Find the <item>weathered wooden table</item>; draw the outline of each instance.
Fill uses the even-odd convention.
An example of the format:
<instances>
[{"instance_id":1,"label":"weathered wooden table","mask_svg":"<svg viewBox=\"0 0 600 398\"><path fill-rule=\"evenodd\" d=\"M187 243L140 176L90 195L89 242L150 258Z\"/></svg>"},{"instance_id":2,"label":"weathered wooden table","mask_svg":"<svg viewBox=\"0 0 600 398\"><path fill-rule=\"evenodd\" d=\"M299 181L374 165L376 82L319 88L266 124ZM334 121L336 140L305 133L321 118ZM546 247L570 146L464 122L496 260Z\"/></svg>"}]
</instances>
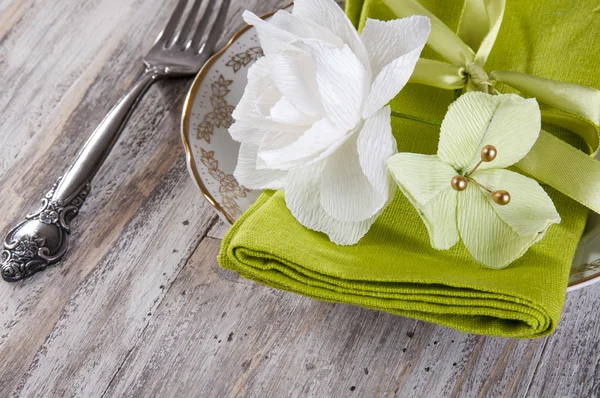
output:
<instances>
[{"instance_id":1,"label":"weathered wooden table","mask_svg":"<svg viewBox=\"0 0 600 398\"><path fill-rule=\"evenodd\" d=\"M219 268L216 259L223 227L187 174L179 130L181 108L190 80L157 83L144 99L93 186L92 193L74 224L74 244L63 263L18 284L0 283L0 397L17 396L141 397L234 396L276 397L473 396L591 397L600 395L600 323L598 319L599 284L569 295L561 325L553 336L526 342L470 335L418 321L342 305L327 304L267 288ZM3 231L39 204L38 200L73 158L83 142L139 71L141 57L167 20L176 0L0 0L0 225ZM240 14L246 7L262 14L284 4L287 0L234 0L224 38L229 37L242 25Z\"/></svg>"}]
</instances>

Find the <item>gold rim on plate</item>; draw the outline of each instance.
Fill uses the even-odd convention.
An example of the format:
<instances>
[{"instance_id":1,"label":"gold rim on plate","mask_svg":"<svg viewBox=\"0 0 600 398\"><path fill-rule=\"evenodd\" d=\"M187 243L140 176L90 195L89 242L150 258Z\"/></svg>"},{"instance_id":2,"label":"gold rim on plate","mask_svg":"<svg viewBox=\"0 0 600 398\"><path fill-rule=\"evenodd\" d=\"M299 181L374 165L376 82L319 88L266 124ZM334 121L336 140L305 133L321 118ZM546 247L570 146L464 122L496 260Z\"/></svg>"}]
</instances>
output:
<instances>
[{"instance_id":1,"label":"gold rim on plate","mask_svg":"<svg viewBox=\"0 0 600 398\"><path fill-rule=\"evenodd\" d=\"M198 170L196 164L188 137L189 135L189 129L192 107L199 89L206 75L215 62L226 52L228 48L232 45L245 33L253 26L247 25L238 31L223 48L213 55L204 65L194 80L184 103L181 129L187 164L202 194L209 203L232 225L235 221L223 208L208 190L202 179ZM268 18L279 10L275 10L262 16L262 20ZM290 7L293 3L286 5L283 9Z\"/></svg>"}]
</instances>

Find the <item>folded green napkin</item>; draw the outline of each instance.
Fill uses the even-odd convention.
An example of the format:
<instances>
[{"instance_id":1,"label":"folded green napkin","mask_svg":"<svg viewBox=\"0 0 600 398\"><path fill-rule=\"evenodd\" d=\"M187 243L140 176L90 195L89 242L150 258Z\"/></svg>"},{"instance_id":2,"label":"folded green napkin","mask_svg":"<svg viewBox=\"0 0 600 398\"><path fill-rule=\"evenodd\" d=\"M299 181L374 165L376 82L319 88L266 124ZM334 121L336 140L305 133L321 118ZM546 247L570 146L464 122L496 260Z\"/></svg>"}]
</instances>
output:
<instances>
[{"instance_id":1,"label":"folded green napkin","mask_svg":"<svg viewBox=\"0 0 600 398\"><path fill-rule=\"evenodd\" d=\"M563 308L571 261L586 220L587 210L558 192L545 186L562 218L562 223L551 227L543 240L531 248L523 257L501 271L488 269L475 262L461 243L446 251L432 250L426 228L416 211L400 192L363 239L355 246L335 246L324 234L308 230L298 223L286 208L282 192L267 191L235 224L223 240L219 261L222 266L261 283L325 301L352 304L437 323L465 331L504 337L531 338L549 334L556 328ZM523 2L509 0L499 36L486 67L519 71L554 79L599 87L600 77L589 73L600 60L595 41L600 34L597 14L592 14L593 2L564 5L560 0L542 0ZM406 116L392 118L392 126L401 152L436 153L439 134L439 124L454 96L452 92L415 85L409 85L392 103L393 110ZM389 19L395 17L379 0L348 0L347 13L356 24L367 17ZM456 28L463 1L421 1L452 28ZM421 56L428 58L437 58L429 48ZM568 52L568 61L559 55Z\"/></svg>"}]
</instances>

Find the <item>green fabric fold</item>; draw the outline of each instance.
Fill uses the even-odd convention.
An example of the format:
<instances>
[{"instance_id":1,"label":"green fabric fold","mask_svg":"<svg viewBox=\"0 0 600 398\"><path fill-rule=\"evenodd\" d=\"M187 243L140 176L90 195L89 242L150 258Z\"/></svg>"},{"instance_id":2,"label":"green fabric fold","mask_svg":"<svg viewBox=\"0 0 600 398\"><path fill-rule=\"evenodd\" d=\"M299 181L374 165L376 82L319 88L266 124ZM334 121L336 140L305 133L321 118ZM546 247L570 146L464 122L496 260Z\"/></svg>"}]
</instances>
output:
<instances>
[{"instance_id":1,"label":"green fabric fold","mask_svg":"<svg viewBox=\"0 0 600 398\"><path fill-rule=\"evenodd\" d=\"M469 332L504 337L529 338L547 335L556 328L563 308L571 261L586 221L587 209L550 188L545 186L562 218L561 224L552 226L543 240L534 246L521 258L502 270L487 269L474 261L461 243L446 252L431 248L427 231L416 211L400 192L363 239L355 246L338 246L330 242L326 235L306 229L295 220L285 205L284 193L268 191L237 221L223 240L219 261L222 266L261 283L325 301L351 304L432 322ZM595 86L600 84L600 76L591 76L589 65L598 63L600 54L591 51L600 32L591 2L575 7L562 7L559 0L528 2L508 1L504 22L488 63L506 70L522 71L554 79ZM392 103L393 110L392 127L401 152L436 153L439 136L439 124L455 94L449 91L410 83ZM347 0L347 13L356 25L367 18L390 19L394 15L378 0ZM463 1L441 1L428 0L421 3L453 29L457 26ZM564 130L548 128L553 134L574 144L578 141ZM556 54L572 46L569 63L556 60ZM427 47L423 56L432 59L440 59ZM577 35L588 47L570 40Z\"/></svg>"}]
</instances>

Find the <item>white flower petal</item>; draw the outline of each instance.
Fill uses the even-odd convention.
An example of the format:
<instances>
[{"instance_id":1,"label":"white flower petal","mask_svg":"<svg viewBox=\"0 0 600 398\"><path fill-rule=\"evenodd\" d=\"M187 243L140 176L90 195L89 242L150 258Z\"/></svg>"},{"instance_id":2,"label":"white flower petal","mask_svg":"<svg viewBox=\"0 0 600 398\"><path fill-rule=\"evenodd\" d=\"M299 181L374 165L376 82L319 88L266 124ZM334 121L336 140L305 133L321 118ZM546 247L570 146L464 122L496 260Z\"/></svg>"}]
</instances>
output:
<instances>
[{"instance_id":1,"label":"white flower petal","mask_svg":"<svg viewBox=\"0 0 600 398\"><path fill-rule=\"evenodd\" d=\"M458 193L458 227L463 243L472 256L478 261L491 268L499 269L503 268L523 255L531 246L542 238L544 234L537 233L527 236L521 236L502 220L498 214L490 204L488 199L481 189L474 184L469 184L466 190Z\"/></svg>"},{"instance_id":2,"label":"white flower petal","mask_svg":"<svg viewBox=\"0 0 600 398\"><path fill-rule=\"evenodd\" d=\"M269 131L263 136L258 149L257 169L277 169L265 163L260 154L264 152L281 150L283 148L287 147L297 141L299 137L301 137L305 130L300 129L294 132L289 131L287 132Z\"/></svg>"},{"instance_id":3,"label":"white flower petal","mask_svg":"<svg viewBox=\"0 0 600 398\"><path fill-rule=\"evenodd\" d=\"M296 0L294 4L293 14L306 21L310 21L329 29L345 43L365 66L369 69L369 57L364 45L361 40L359 35L352 23L341 8L332 0Z\"/></svg>"},{"instance_id":4,"label":"white flower petal","mask_svg":"<svg viewBox=\"0 0 600 398\"><path fill-rule=\"evenodd\" d=\"M416 15L410 17L392 20L387 22L368 18L365 27L361 34L361 38L369 54L372 74L373 76L377 76L382 70L387 65L396 59L408 54L418 49L422 49L426 43L431 29L430 23L428 18L423 16Z\"/></svg>"},{"instance_id":5,"label":"white flower petal","mask_svg":"<svg viewBox=\"0 0 600 398\"><path fill-rule=\"evenodd\" d=\"M246 10L243 14L243 18L245 22L255 27L260 43L265 55L271 55L281 51L288 46L288 44L299 38L295 35L282 29L269 22L262 19L250 11Z\"/></svg>"},{"instance_id":6,"label":"white flower petal","mask_svg":"<svg viewBox=\"0 0 600 398\"><path fill-rule=\"evenodd\" d=\"M334 34L331 30L324 26L319 25L313 21L302 19L295 15L286 11L280 10L268 21L273 24L273 25L299 38L306 39L316 39L324 41L339 48L343 47L344 41L339 37Z\"/></svg>"},{"instance_id":7,"label":"white flower petal","mask_svg":"<svg viewBox=\"0 0 600 398\"><path fill-rule=\"evenodd\" d=\"M276 151L287 147L291 145L299 139L303 135L305 131L299 129L298 131L294 132L287 132L269 131L263 135L259 148L259 158L261 158L260 154L264 152L272 151Z\"/></svg>"},{"instance_id":8,"label":"white flower petal","mask_svg":"<svg viewBox=\"0 0 600 398\"><path fill-rule=\"evenodd\" d=\"M497 150L497 157L491 162L481 164L479 169L505 168L514 164L523 158L531 149L537 140L541 129L541 116L538 103L534 98L526 99L514 94L508 94L499 96L500 103L486 131L476 152L476 156L470 166L474 167L480 159L480 151L486 145L493 145Z\"/></svg>"},{"instance_id":9,"label":"white flower petal","mask_svg":"<svg viewBox=\"0 0 600 398\"><path fill-rule=\"evenodd\" d=\"M323 107L330 120L338 126L348 131L354 128L360 122L362 107L370 86L370 77L368 72L348 46L340 50L313 40L307 43L316 65L316 76Z\"/></svg>"},{"instance_id":10,"label":"white flower petal","mask_svg":"<svg viewBox=\"0 0 600 398\"><path fill-rule=\"evenodd\" d=\"M391 174L399 185L403 187L408 194L412 202L424 206L427 202L435 197L443 190L451 186L451 181L453 177L457 175L456 171L446 163L440 160L437 155L428 155L409 153L399 153L388 159L388 167Z\"/></svg>"},{"instance_id":11,"label":"white flower petal","mask_svg":"<svg viewBox=\"0 0 600 398\"><path fill-rule=\"evenodd\" d=\"M270 110L270 115L272 120L279 123L296 125L299 126L310 126L316 121L314 117L307 115L296 108L286 97L282 97Z\"/></svg>"},{"instance_id":12,"label":"white flower petal","mask_svg":"<svg viewBox=\"0 0 600 398\"><path fill-rule=\"evenodd\" d=\"M247 76L248 81L243 95L233 112L232 117L237 120L254 119L260 119L270 117L270 110L281 98L281 93L275 86L271 76L271 70L270 61L267 57L263 57L258 60L249 68Z\"/></svg>"},{"instance_id":13,"label":"white flower petal","mask_svg":"<svg viewBox=\"0 0 600 398\"><path fill-rule=\"evenodd\" d=\"M362 116L365 120L375 112L386 105L390 101L402 90L408 81L414 70L417 61L422 50L422 47L410 52L396 59L389 64L383 67L382 71L378 74L371 86L369 94L363 108Z\"/></svg>"},{"instance_id":14,"label":"white flower petal","mask_svg":"<svg viewBox=\"0 0 600 398\"><path fill-rule=\"evenodd\" d=\"M263 136L267 133L268 130L246 123L242 121L237 121L231 125L228 131L231 136L234 140L242 143L245 142L251 143L258 146L262 140Z\"/></svg>"},{"instance_id":15,"label":"white flower petal","mask_svg":"<svg viewBox=\"0 0 600 398\"><path fill-rule=\"evenodd\" d=\"M421 16L414 16L386 22L371 19L367 20L367 24L361 36L369 53L372 73L374 79L369 96L364 107L362 115L365 119L384 106L399 93L406 84L413 72L420 54L427 41L430 30L429 18Z\"/></svg>"},{"instance_id":16,"label":"white flower petal","mask_svg":"<svg viewBox=\"0 0 600 398\"><path fill-rule=\"evenodd\" d=\"M339 245L351 245L356 243L367 233L379 214L360 222L347 222L336 220L325 212L321 206L320 189L320 179L325 162L321 161L308 166L290 170L285 189L285 201L292 214L301 224L310 229L326 233L331 241Z\"/></svg>"},{"instance_id":17,"label":"white flower petal","mask_svg":"<svg viewBox=\"0 0 600 398\"><path fill-rule=\"evenodd\" d=\"M320 117L323 113L323 107L321 106L320 93L317 83L317 72L315 64L309 53L297 50L288 50L269 57L268 56L271 67L273 81L278 89L297 109L306 114L313 117Z\"/></svg>"},{"instance_id":18,"label":"white flower petal","mask_svg":"<svg viewBox=\"0 0 600 398\"><path fill-rule=\"evenodd\" d=\"M321 178L321 205L326 212L337 220L357 222L371 218L381 210L389 201L389 195L383 195L374 188L362 171L358 158L357 149L357 139L355 135L349 139L336 151L326 158Z\"/></svg>"},{"instance_id":19,"label":"white flower petal","mask_svg":"<svg viewBox=\"0 0 600 398\"><path fill-rule=\"evenodd\" d=\"M392 133L391 124L391 108L388 106L378 111L370 118L366 120L359 134L357 145L360 164L362 170L373 187L385 197L390 196L391 177L387 169L387 159L397 152L397 143Z\"/></svg>"},{"instance_id":20,"label":"white flower petal","mask_svg":"<svg viewBox=\"0 0 600 398\"><path fill-rule=\"evenodd\" d=\"M486 195L488 201L500 218L512 228L515 232L524 237L534 235L539 233L543 235L549 226L561 221L552 200L538 183L533 179L508 170L477 170L472 177L479 183L493 191L500 190L507 190L511 196L511 202L507 205L498 205L492 200L491 195Z\"/></svg>"},{"instance_id":21,"label":"white flower petal","mask_svg":"<svg viewBox=\"0 0 600 398\"><path fill-rule=\"evenodd\" d=\"M306 130L307 126L287 124L282 123L271 120L271 118L258 118L254 119L242 119L245 125L250 126L256 127L260 130L268 131L283 132L287 132L293 134L298 134L298 136Z\"/></svg>"},{"instance_id":22,"label":"white flower petal","mask_svg":"<svg viewBox=\"0 0 600 398\"><path fill-rule=\"evenodd\" d=\"M493 116L500 103L499 95L491 95L481 92L467 92L450 105L449 109L442 123L438 148L438 154L440 159L450 164L458 170L470 171L469 167L475 159L480 156L478 152L484 135Z\"/></svg>"},{"instance_id":23,"label":"white flower petal","mask_svg":"<svg viewBox=\"0 0 600 398\"><path fill-rule=\"evenodd\" d=\"M459 237L456 220L457 198L457 192L451 187L450 183L456 172L447 164L434 155L427 155L407 153L399 153L388 159L388 166L391 174L404 194L411 202L424 222L428 230L432 246L439 250L449 249L458 241Z\"/></svg>"},{"instance_id":24,"label":"white flower petal","mask_svg":"<svg viewBox=\"0 0 600 398\"><path fill-rule=\"evenodd\" d=\"M239 150L237 166L234 172L234 176L241 185L251 189L283 189L286 181L287 172L279 170L269 170L271 169L258 170L256 166L257 160L258 146L251 143L242 143Z\"/></svg>"},{"instance_id":25,"label":"white flower petal","mask_svg":"<svg viewBox=\"0 0 600 398\"><path fill-rule=\"evenodd\" d=\"M322 119L314 124L308 129L296 140L287 146L276 149L260 151L259 156L264 162L267 167L285 170L304 165L334 144L344 136L345 132L332 124L328 119Z\"/></svg>"}]
</instances>

